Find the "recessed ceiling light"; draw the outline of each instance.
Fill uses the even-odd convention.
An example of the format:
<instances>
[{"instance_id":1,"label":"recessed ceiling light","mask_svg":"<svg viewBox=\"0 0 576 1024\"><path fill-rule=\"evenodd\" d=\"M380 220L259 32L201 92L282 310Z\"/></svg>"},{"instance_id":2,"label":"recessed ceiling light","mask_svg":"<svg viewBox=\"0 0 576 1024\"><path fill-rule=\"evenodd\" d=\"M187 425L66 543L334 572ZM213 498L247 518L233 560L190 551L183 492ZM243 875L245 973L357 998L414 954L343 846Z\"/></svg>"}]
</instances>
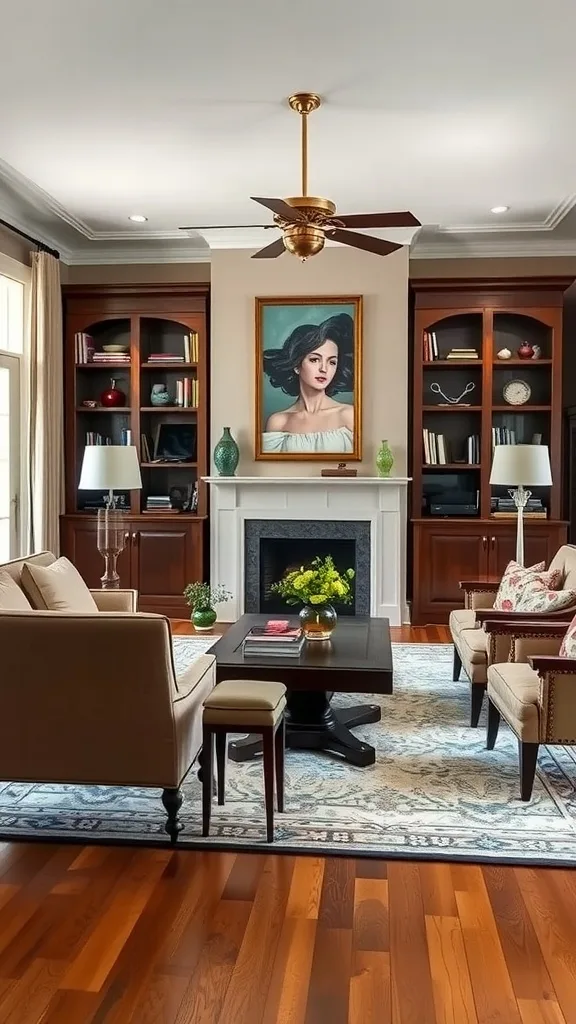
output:
<instances>
[{"instance_id":1,"label":"recessed ceiling light","mask_svg":"<svg viewBox=\"0 0 576 1024\"><path fill-rule=\"evenodd\" d=\"M146 216L139 214L129 215L129 220L136 223L142 223L147 222L148 218Z\"/></svg>"},{"instance_id":2,"label":"recessed ceiling light","mask_svg":"<svg viewBox=\"0 0 576 1024\"><path fill-rule=\"evenodd\" d=\"M492 208L491 208L490 212L494 214L501 214L507 212L509 209L509 207L505 205L500 205Z\"/></svg>"}]
</instances>

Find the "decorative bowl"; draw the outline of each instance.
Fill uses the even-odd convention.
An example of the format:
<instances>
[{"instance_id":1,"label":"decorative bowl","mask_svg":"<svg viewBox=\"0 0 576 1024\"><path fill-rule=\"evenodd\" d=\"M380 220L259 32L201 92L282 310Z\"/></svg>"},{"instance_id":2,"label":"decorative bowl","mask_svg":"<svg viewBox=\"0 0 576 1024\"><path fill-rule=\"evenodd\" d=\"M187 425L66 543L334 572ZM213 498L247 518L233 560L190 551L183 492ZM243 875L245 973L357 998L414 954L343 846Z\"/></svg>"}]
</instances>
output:
<instances>
[{"instance_id":1,"label":"decorative bowl","mask_svg":"<svg viewBox=\"0 0 576 1024\"><path fill-rule=\"evenodd\" d=\"M107 344L102 346L103 352L110 354L126 354L129 350L129 345L123 344Z\"/></svg>"}]
</instances>

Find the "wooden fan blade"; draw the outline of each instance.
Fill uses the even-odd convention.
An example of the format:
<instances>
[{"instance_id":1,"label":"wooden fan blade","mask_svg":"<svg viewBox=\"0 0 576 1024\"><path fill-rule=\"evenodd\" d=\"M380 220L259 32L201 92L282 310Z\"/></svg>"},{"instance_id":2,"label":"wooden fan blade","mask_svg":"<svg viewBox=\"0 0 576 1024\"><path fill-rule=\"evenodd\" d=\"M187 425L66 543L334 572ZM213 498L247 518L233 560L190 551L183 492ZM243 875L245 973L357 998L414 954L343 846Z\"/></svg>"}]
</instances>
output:
<instances>
[{"instance_id":1,"label":"wooden fan blade","mask_svg":"<svg viewBox=\"0 0 576 1024\"><path fill-rule=\"evenodd\" d=\"M213 230L248 229L256 228L260 229L273 227L277 226L268 224L266 225L259 224L241 225L220 225L186 226L180 227L179 230L184 230L188 231L192 230L197 231Z\"/></svg>"},{"instance_id":2,"label":"wooden fan blade","mask_svg":"<svg viewBox=\"0 0 576 1024\"><path fill-rule=\"evenodd\" d=\"M281 237L266 247L253 254L251 258L262 259L275 258L283 254L285 251L284 243L282 237Z\"/></svg>"},{"instance_id":3,"label":"wooden fan blade","mask_svg":"<svg viewBox=\"0 0 576 1024\"><path fill-rule=\"evenodd\" d=\"M277 198L271 198L251 197L251 199L269 209L284 220L296 223L302 221L302 216L299 211L291 207L281 199Z\"/></svg>"},{"instance_id":4,"label":"wooden fan blade","mask_svg":"<svg viewBox=\"0 0 576 1024\"><path fill-rule=\"evenodd\" d=\"M329 229L329 237L338 242L383 256L388 255L402 247L402 245L352 231L338 229Z\"/></svg>"},{"instance_id":5,"label":"wooden fan blade","mask_svg":"<svg viewBox=\"0 0 576 1024\"><path fill-rule=\"evenodd\" d=\"M389 212L391 213L367 214L362 214L343 216L338 214L333 218L342 223L345 228L389 228L416 227L421 226L421 222L409 212Z\"/></svg>"}]
</instances>

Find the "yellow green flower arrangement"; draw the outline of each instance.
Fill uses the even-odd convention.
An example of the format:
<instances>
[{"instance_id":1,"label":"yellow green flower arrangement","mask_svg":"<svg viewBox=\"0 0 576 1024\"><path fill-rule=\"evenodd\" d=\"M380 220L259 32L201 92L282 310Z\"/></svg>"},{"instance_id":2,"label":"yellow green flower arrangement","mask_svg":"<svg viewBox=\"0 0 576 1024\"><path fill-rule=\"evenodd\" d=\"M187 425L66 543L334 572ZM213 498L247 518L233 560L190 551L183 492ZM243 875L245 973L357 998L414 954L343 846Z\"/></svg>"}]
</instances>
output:
<instances>
[{"instance_id":1,"label":"yellow green flower arrangement","mask_svg":"<svg viewBox=\"0 0 576 1024\"><path fill-rule=\"evenodd\" d=\"M348 604L353 601L352 581L355 575L354 570L350 568L341 573L336 569L331 555L324 558L317 557L307 566L286 573L280 582L272 585L271 590L284 598L289 605L302 604L316 606L335 603Z\"/></svg>"}]
</instances>

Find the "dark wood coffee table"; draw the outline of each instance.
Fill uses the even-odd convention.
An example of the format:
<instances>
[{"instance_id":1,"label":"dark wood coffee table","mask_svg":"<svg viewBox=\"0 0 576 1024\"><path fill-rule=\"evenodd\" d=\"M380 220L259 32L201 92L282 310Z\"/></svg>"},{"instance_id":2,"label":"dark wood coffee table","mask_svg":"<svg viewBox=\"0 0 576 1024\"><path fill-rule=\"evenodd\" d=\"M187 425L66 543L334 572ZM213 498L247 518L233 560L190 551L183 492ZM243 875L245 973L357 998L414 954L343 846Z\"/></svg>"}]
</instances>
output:
<instances>
[{"instance_id":1,"label":"dark wood coffee table","mask_svg":"<svg viewBox=\"0 0 576 1024\"><path fill-rule=\"evenodd\" d=\"M262 656L244 657L241 644L249 630L256 625L263 625L269 617L262 615L243 615L210 650L216 657L217 682L233 678L278 681L287 685L286 743L291 748L323 750L335 753L356 766L364 767L375 763L375 751L372 746L357 739L350 730L354 726L380 721L381 708L374 704L362 704L346 709L331 707L333 692L391 694L393 690L393 671L389 624L388 619L360 616L340 617L331 642L306 642L298 659ZM249 760L262 752L261 738L249 736L229 743L229 757L238 762Z\"/></svg>"}]
</instances>

